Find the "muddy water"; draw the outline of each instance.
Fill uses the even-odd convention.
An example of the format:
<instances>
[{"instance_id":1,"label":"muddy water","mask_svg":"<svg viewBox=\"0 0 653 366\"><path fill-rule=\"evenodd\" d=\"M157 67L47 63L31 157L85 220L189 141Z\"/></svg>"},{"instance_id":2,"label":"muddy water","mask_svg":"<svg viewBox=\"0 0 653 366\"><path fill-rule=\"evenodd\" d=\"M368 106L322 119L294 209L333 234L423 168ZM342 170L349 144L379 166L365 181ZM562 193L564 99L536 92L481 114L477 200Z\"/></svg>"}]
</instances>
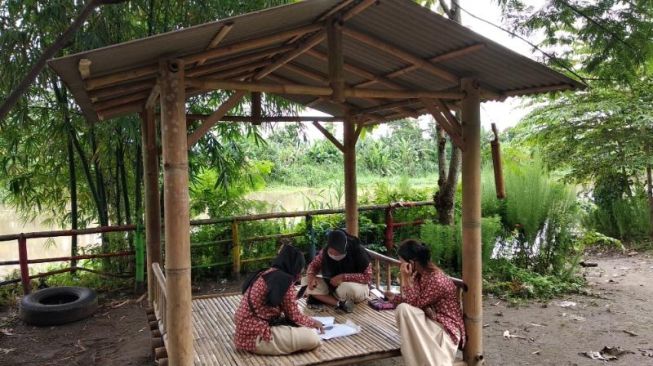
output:
<instances>
[{"instance_id":1,"label":"muddy water","mask_svg":"<svg viewBox=\"0 0 653 366\"><path fill-rule=\"evenodd\" d=\"M19 219L17 213L11 208L0 204L0 235L13 234L25 232L60 230L59 227L40 224L45 218L38 218L32 222L24 223ZM49 239L27 239L28 259L35 259L49 257L69 256L71 248L71 237L60 237ZM18 260L18 249L17 240L0 242L0 261ZM86 235L78 237L78 243L79 247L89 245L96 242L97 235ZM0 278L3 278L13 271L18 269L18 265L14 266L0 266ZM53 263L48 263L30 265L30 272L33 273L44 270Z\"/></svg>"}]
</instances>

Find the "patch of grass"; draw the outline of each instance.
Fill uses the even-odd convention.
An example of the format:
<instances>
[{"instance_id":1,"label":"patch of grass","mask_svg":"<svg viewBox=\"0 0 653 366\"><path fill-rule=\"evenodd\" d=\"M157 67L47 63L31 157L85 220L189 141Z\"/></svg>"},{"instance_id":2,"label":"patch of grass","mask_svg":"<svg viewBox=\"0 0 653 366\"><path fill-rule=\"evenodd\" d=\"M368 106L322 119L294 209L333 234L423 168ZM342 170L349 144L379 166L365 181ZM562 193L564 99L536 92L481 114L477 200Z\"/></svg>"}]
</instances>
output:
<instances>
[{"instance_id":1,"label":"patch of grass","mask_svg":"<svg viewBox=\"0 0 653 366\"><path fill-rule=\"evenodd\" d=\"M544 275L524 269L518 267L509 261L502 259L494 260L484 280L484 292L494 294L502 298L513 299L547 299L570 293L581 293L586 283L582 277L573 275L565 278L551 275Z\"/></svg>"}]
</instances>

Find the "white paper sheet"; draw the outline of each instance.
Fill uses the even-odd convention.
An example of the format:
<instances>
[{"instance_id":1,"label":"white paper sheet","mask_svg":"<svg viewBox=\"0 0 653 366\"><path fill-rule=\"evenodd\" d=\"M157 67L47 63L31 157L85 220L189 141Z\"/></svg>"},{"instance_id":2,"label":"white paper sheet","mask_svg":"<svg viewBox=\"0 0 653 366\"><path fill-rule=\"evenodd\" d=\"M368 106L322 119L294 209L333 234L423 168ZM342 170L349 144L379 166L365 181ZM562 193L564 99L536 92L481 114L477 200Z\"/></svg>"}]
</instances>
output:
<instances>
[{"instance_id":1,"label":"white paper sheet","mask_svg":"<svg viewBox=\"0 0 653 366\"><path fill-rule=\"evenodd\" d=\"M322 323L325 327L328 326L333 326L335 322L335 317L323 317L315 316L311 318Z\"/></svg>"},{"instance_id":2,"label":"white paper sheet","mask_svg":"<svg viewBox=\"0 0 653 366\"><path fill-rule=\"evenodd\" d=\"M333 322L328 326L323 322L325 325L324 333L321 335L317 329L316 331L322 340L327 340L335 338L349 336L360 332L360 327L348 320L345 324L334 324ZM314 319L319 320L319 318L332 319L334 317L313 317Z\"/></svg>"}]
</instances>

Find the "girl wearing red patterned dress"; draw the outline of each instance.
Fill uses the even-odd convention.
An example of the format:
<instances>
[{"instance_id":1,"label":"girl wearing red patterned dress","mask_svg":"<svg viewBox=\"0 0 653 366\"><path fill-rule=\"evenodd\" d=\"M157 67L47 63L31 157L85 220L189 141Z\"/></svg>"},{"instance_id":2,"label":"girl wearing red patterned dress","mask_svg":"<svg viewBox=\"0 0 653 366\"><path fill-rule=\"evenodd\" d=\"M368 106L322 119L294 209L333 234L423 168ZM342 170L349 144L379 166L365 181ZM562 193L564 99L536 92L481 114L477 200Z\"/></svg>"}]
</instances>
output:
<instances>
[{"instance_id":1,"label":"girl wearing red patterned dress","mask_svg":"<svg viewBox=\"0 0 653 366\"><path fill-rule=\"evenodd\" d=\"M244 350L259 354L270 355L282 355L300 351L306 351L314 349L320 345L320 339L315 330L323 331L321 323L301 313L298 307L296 290L293 285L298 279L305 265L303 254L297 249L290 245L284 245L269 269L262 270L249 277L243 285L243 296L240 304L235 314L236 331L234 341L237 349Z\"/></svg>"},{"instance_id":2,"label":"girl wearing red patterned dress","mask_svg":"<svg viewBox=\"0 0 653 366\"><path fill-rule=\"evenodd\" d=\"M410 239L403 241L398 251L401 264L400 269L402 292L400 296L388 291L385 294L387 298L398 305L396 309L396 319L401 339L401 352L406 366L451 366L454 362L458 346L464 346L465 332L462 314L455 284L443 271L430 261L430 250L421 243L415 240Z\"/></svg>"}]
</instances>

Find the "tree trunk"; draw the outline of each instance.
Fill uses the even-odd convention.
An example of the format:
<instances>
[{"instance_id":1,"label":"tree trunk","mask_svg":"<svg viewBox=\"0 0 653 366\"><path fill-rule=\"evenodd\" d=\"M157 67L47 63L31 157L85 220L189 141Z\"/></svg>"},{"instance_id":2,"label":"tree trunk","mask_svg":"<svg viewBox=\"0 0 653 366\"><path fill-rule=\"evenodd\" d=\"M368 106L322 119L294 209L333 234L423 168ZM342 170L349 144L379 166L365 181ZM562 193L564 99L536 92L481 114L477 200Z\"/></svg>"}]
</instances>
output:
<instances>
[{"instance_id":1,"label":"tree trunk","mask_svg":"<svg viewBox=\"0 0 653 366\"><path fill-rule=\"evenodd\" d=\"M650 237L653 242L653 186L652 165L648 163L647 168L647 193L649 204L649 210L650 232Z\"/></svg>"},{"instance_id":2,"label":"tree trunk","mask_svg":"<svg viewBox=\"0 0 653 366\"><path fill-rule=\"evenodd\" d=\"M437 213L439 223L443 225L452 225L456 222L454 218L455 194L459 177L461 161L461 152L450 139L451 149L451 154L447 173L446 158L446 138L440 125L436 127L438 143L438 190L434 197L435 206ZM450 19L461 24L461 11L456 1L452 1L449 7L443 0L439 0L441 5ZM461 113L457 113L458 118Z\"/></svg>"},{"instance_id":3,"label":"tree trunk","mask_svg":"<svg viewBox=\"0 0 653 366\"><path fill-rule=\"evenodd\" d=\"M69 183L71 211L71 225L73 230L78 229L77 194L76 185L76 176L74 156L74 150L72 136L67 133L67 149L69 168ZM73 235L71 238L71 256L77 256L77 236ZM71 268L76 268L76 260L71 260Z\"/></svg>"}]
</instances>

